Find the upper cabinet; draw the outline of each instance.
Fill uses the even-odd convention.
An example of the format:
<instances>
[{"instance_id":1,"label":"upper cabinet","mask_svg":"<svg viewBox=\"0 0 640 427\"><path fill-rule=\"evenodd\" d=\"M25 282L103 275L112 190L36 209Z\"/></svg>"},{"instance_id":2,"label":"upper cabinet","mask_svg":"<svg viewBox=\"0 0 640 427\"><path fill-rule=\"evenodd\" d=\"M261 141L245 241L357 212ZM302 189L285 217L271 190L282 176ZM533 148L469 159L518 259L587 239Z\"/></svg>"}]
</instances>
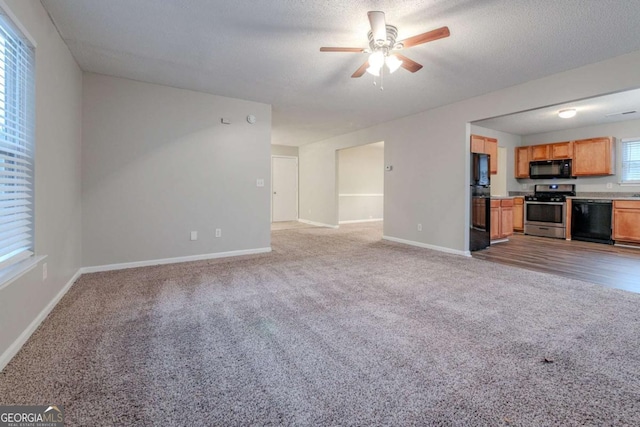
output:
<instances>
[{"instance_id":1,"label":"upper cabinet","mask_svg":"<svg viewBox=\"0 0 640 427\"><path fill-rule=\"evenodd\" d=\"M530 161L546 160L550 159L550 154L549 145L536 145L530 147Z\"/></svg>"},{"instance_id":2,"label":"upper cabinet","mask_svg":"<svg viewBox=\"0 0 640 427\"><path fill-rule=\"evenodd\" d=\"M563 159L568 159L572 158L573 148L572 140L567 142L561 142L549 144L537 145L528 147L530 150L530 161Z\"/></svg>"},{"instance_id":3,"label":"upper cabinet","mask_svg":"<svg viewBox=\"0 0 640 427\"><path fill-rule=\"evenodd\" d=\"M498 161L497 157L498 149L498 143L497 139L476 135L471 135L471 153L477 153L486 154L490 155L490 174L497 174L498 168Z\"/></svg>"},{"instance_id":4,"label":"upper cabinet","mask_svg":"<svg viewBox=\"0 0 640 427\"><path fill-rule=\"evenodd\" d=\"M484 154L485 152L485 137L480 136L476 135L471 135L471 152L474 153L479 153Z\"/></svg>"},{"instance_id":5,"label":"upper cabinet","mask_svg":"<svg viewBox=\"0 0 640 427\"><path fill-rule=\"evenodd\" d=\"M520 147L515 148L515 178L529 178L529 162L541 160L572 159L572 176L587 176L610 175L614 174L614 139L610 137L601 137L588 139Z\"/></svg>"},{"instance_id":6,"label":"upper cabinet","mask_svg":"<svg viewBox=\"0 0 640 427\"><path fill-rule=\"evenodd\" d=\"M498 143L497 139L491 138L485 138L485 153L490 155L490 174L497 174L498 170Z\"/></svg>"},{"instance_id":7,"label":"upper cabinet","mask_svg":"<svg viewBox=\"0 0 640 427\"><path fill-rule=\"evenodd\" d=\"M549 145L549 149L551 157L551 159L568 159L572 158L573 152L573 143L570 141L564 142L554 143Z\"/></svg>"},{"instance_id":8,"label":"upper cabinet","mask_svg":"<svg viewBox=\"0 0 640 427\"><path fill-rule=\"evenodd\" d=\"M613 138L605 137L596 138L574 141L573 166L573 176L579 176L610 175L614 174L613 153Z\"/></svg>"},{"instance_id":9,"label":"upper cabinet","mask_svg":"<svg viewBox=\"0 0 640 427\"><path fill-rule=\"evenodd\" d=\"M529 157L530 147L515 147L515 178L529 178L529 165L530 159Z\"/></svg>"}]
</instances>

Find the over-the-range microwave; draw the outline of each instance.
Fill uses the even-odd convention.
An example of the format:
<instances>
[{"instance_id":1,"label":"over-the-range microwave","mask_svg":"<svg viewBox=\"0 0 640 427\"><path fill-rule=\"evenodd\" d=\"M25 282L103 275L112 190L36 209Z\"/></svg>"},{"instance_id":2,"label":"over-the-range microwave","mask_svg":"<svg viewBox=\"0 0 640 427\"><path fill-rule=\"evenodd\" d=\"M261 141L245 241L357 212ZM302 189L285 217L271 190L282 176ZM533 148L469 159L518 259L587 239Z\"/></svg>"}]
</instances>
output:
<instances>
[{"instance_id":1,"label":"over-the-range microwave","mask_svg":"<svg viewBox=\"0 0 640 427\"><path fill-rule=\"evenodd\" d=\"M533 161L529 162L529 175L530 179L541 179L564 178L572 178L572 159L565 159L563 160L555 160Z\"/></svg>"}]
</instances>

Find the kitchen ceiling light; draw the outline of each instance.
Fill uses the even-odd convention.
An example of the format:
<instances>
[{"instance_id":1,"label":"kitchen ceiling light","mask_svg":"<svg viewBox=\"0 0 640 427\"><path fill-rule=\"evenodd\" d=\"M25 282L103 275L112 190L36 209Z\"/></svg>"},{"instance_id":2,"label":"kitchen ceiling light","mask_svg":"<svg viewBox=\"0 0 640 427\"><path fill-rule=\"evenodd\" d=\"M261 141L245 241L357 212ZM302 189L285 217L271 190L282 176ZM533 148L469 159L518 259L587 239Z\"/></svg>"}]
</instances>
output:
<instances>
[{"instance_id":1,"label":"kitchen ceiling light","mask_svg":"<svg viewBox=\"0 0 640 427\"><path fill-rule=\"evenodd\" d=\"M558 116L562 118L571 118L575 116L577 112L576 113L576 109L563 109L558 112Z\"/></svg>"}]
</instances>

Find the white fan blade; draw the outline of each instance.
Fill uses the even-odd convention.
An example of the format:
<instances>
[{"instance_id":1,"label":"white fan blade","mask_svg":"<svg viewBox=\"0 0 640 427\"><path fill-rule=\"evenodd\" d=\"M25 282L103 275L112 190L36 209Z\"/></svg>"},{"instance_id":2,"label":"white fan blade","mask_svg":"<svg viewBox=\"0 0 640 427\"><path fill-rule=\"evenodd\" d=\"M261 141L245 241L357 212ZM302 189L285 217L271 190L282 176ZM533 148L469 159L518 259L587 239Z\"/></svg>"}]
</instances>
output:
<instances>
[{"instance_id":1,"label":"white fan blade","mask_svg":"<svg viewBox=\"0 0 640 427\"><path fill-rule=\"evenodd\" d=\"M386 27L385 16L384 12L380 11L369 11L368 16L370 23L373 39L375 44L380 46L384 44L387 38L386 31Z\"/></svg>"}]
</instances>

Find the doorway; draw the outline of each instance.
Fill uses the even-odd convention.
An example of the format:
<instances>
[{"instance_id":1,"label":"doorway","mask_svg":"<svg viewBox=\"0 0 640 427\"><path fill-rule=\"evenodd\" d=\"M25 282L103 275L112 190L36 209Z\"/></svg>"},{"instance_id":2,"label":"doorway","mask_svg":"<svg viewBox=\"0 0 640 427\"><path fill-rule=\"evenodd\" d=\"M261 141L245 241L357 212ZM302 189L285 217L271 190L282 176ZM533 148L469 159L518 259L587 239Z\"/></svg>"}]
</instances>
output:
<instances>
[{"instance_id":1,"label":"doorway","mask_svg":"<svg viewBox=\"0 0 640 427\"><path fill-rule=\"evenodd\" d=\"M384 141L338 150L337 157L338 223L343 224L369 222L379 222L383 221L384 199Z\"/></svg>"},{"instance_id":2,"label":"doorway","mask_svg":"<svg viewBox=\"0 0 640 427\"><path fill-rule=\"evenodd\" d=\"M298 161L297 157L283 156L272 156L272 222L293 221L298 221Z\"/></svg>"}]
</instances>

